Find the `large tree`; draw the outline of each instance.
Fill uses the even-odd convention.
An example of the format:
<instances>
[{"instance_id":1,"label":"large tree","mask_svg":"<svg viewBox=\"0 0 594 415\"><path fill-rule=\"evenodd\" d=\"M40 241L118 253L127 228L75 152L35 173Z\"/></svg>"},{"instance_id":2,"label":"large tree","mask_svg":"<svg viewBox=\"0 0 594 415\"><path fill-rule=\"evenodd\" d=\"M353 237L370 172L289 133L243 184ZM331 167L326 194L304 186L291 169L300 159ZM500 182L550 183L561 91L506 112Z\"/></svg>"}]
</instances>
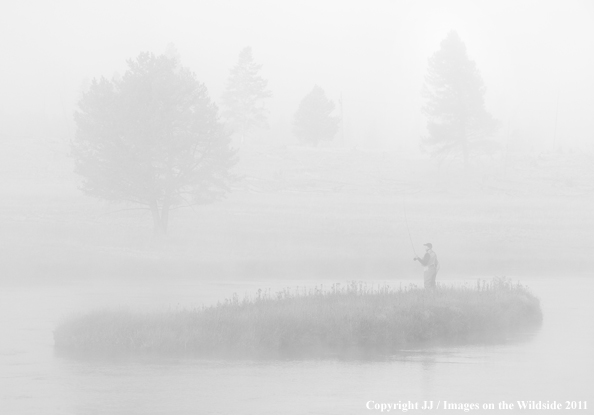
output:
<instances>
[{"instance_id":1,"label":"large tree","mask_svg":"<svg viewBox=\"0 0 594 415\"><path fill-rule=\"evenodd\" d=\"M267 112L263 101L273 95L267 88L267 81L258 74L263 65L254 63L251 47L245 47L240 53L238 63L231 69L226 88L222 98L223 109L222 116L234 131L240 134L242 143L245 138L256 130L267 127Z\"/></svg>"},{"instance_id":2,"label":"large tree","mask_svg":"<svg viewBox=\"0 0 594 415\"><path fill-rule=\"evenodd\" d=\"M297 111L294 116L293 129L296 136L303 142L311 145L316 146L322 141L331 141L338 131L340 118L332 115L336 104L327 98L322 88L317 85L315 85L310 93L305 96L302 100Z\"/></svg>"},{"instance_id":3,"label":"large tree","mask_svg":"<svg viewBox=\"0 0 594 415\"><path fill-rule=\"evenodd\" d=\"M95 79L81 98L74 116L77 128L72 150L76 165L76 172L83 177L83 189L87 194L108 200L133 202L147 206L152 212L155 234L166 233L170 209L181 204L207 203L222 198L235 178L230 169L236 162L235 152L229 147L230 139L218 117L218 108L210 100L206 88L189 69L182 67L176 59L142 52L135 60L128 60L128 68L121 80Z\"/></svg>"},{"instance_id":4,"label":"large tree","mask_svg":"<svg viewBox=\"0 0 594 415\"><path fill-rule=\"evenodd\" d=\"M468 58L465 45L455 31L451 31L441 43L441 48L428 59L428 72L425 79L424 94L426 101L423 109L428 118L428 137L423 139L422 144L430 151L435 154L447 155L452 154L462 154L465 168L469 166L469 156L472 152L489 146L489 137L497 130L499 123L485 110L484 97L486 88L474 61Z\"/></svg>"}]
</instances>

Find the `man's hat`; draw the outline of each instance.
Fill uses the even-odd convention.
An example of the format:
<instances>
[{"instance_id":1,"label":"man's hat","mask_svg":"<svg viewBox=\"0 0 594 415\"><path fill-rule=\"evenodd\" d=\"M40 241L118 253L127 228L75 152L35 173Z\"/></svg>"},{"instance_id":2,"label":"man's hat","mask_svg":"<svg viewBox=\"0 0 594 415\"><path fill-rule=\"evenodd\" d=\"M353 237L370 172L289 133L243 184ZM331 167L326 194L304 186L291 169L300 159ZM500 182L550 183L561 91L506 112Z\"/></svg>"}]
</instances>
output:
<instances>
[{"instance_id":1,"label":"man's hat","mask_svg":"<svg viewBox=\"0 0 594 415\"><path fill-rule=\"evenodd\" d=\"M423 245L426 246L430 248L431 250L432 248L432 244L431 243L427 243Z\"/></svg>"}]
</instances>

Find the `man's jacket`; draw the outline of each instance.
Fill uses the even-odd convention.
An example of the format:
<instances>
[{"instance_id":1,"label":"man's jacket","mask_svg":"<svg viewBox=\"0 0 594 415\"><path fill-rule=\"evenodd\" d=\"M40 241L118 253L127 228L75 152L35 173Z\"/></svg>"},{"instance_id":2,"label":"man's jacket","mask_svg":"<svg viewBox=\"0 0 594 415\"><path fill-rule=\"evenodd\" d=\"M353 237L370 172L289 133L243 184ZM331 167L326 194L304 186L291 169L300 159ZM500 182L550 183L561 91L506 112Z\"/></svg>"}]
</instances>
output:
<instances>
[{"instance_id":1,"label":"man's jacket","mask_svg":"<svg viewBox=\"0 0 594 415\"><path fill-rule=\"evenodd\" d=\"M439 268L439 263L436 255L434 251L430 249L425 253L424 257L419 259L419 262L426 268L424 269L429 269L430 267L434 267L437 271Z\"/></svg>"}]
</instances>

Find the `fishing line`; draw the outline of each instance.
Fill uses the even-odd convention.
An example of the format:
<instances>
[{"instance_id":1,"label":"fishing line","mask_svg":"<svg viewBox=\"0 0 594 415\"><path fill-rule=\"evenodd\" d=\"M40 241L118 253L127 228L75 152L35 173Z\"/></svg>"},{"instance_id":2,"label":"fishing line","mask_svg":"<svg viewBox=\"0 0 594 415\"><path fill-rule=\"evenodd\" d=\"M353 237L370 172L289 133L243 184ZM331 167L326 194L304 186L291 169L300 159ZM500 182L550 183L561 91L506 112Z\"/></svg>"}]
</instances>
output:
<instances>
[{"instance_id":1,"label":"fishing line","mask_svg":"<svg viewBox=\"0 0 594 415\"><path fill-rule=\"evenodd\" d=\"M404 214L405 222L408 233L408 234L412 249L416 257L418 257L418 255L416 252L409 227L408 223L406 207L406 192L407 191L403 190L403 198Z\"/></svg>"}]
</instances>

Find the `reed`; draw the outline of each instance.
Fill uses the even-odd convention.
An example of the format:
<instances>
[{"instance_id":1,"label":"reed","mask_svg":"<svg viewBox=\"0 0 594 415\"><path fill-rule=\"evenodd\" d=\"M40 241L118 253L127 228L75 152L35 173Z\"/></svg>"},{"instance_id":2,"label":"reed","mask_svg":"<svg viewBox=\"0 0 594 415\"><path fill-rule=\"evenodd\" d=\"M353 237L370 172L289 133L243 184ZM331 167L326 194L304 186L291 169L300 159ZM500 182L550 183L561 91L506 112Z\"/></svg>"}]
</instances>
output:
<instances>
[{"instance_id":1,"label":"reed","mask_svg":"<svg viewBox=\"0 0 594 415\"><path fill-rule=\"evenodd\" d=\"M71 318L57 327L54 333L56 350L69 353L106 353L258 357L310 356L317 357L359 354L388 354L412 347L421 347L431 344L442 345L505 340L508 336L539 325L543 318L539 301L527 288L503 278L497 278L491 281L479 281L476 286L439 286L434 292L411 286L394 288L387 285L371 285L360 281L323 287L285 289L275 293L259 290L254 296L241 299L236 295L214 306L191 309L180 309L149 313L138 313L124 310L110 311L97 311Z\"/></svg>"}]
</instances>

